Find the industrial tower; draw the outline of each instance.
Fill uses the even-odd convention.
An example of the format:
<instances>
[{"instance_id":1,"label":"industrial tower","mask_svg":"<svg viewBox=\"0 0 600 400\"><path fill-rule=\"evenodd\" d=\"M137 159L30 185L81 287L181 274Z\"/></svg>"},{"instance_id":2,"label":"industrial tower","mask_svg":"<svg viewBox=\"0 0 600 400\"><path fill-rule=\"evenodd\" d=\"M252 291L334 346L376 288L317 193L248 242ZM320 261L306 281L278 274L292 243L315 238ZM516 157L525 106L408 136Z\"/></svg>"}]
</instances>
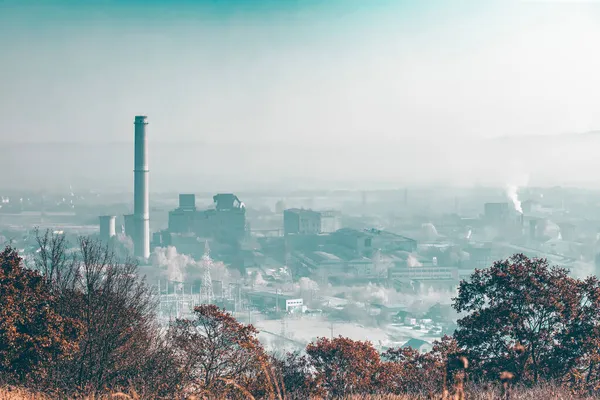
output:
<instances>
[{"instance_id":1,"label":"industrial tower","mask_svg":"<svg viewBox=\"0 0 600 400\"><path fill-rule=\"evenodd\" d=\"M148 149L146 137L147 116L136 116L134 123L135 128L134 161L134 233L133 237L134 247L134 256L148 260L150 253L149 210L149 190Z\"/></svg>"},{"instance_id":2,"label":"industrial tower","mask_svg":"<svg viewBox=\"0 0 600 400\"><path fill-rule=\"evenodd\" d=\"M209 245L207 240L205 243L205 252L202 258L203 276L202 280L201 293L201 303L208 304L212 304L214 298L214 294L212 284L211 272L212 266L212 260L210 256L210 250Z\"/></svg>"}]
</instances>

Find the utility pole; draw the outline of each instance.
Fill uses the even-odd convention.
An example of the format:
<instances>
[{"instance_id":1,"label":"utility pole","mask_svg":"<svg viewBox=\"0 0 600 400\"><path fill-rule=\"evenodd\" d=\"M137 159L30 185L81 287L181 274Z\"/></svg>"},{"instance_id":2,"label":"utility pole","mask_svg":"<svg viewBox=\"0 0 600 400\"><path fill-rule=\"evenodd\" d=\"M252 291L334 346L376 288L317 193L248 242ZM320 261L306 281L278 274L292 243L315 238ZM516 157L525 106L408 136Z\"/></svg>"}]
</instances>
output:
<instances>
[{"instance_id":1,"label":"utility pole","mask_svg":"<svg viewBox=\"0 0 600 400\"><path fill-rule=\"evenodd\" d=\"M286 337L286 315L283 315L281 319L281 331L280 333L282 337Z\"/></svg>"},{"instance_id":2,"label":"utility pole","mask_svg":"<svg viewBox=\"0 0 600 400\"><path fill-rule=\"evenodd\" d=\"M333 339L333 321L331 321L330 324L330 331L331 339Z\"/></svg>"},{"instance_id":3,"label":"utility pole","mask_svg":"<svg viewBox=\"0 0 600 400\"><path fill-rule=\"evenodd\" d=\"M205 243L205 252L202 258L203 272L202 285L201 290L202 300L201 298L202 303L209 304L213 303L214 299L213 287L212 284L211 271L213 262L210 256L210 250L208 240Z\"/></svg>"}]
</instances>

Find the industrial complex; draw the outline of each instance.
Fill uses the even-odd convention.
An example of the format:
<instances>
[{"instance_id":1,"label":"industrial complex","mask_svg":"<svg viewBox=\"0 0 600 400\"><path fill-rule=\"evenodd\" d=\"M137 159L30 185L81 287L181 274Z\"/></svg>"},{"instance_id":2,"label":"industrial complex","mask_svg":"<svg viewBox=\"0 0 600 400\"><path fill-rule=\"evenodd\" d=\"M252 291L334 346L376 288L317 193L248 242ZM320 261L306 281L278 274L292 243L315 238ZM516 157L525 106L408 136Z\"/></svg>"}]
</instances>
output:
<instances>
[{"instance_id":1,"label":"industrial complex","mask_svg":"<svg viewBox=\"0 0 600 400\"><path fill-rule=\"evenodd\" d=\"M595 204L589 196L549 190L523 190L517 200L500 189L450 191L401 188L387 191L351 191L264 193L234 192L206 193L200 186L196 192L150 195L148 117L134 116L133 200L90 192L80 194L69 188L68 194L3 194L0 206L1 238L17 246L26 259L36 251L33 226L70 236L94 235L121 256L135 256L146 279L157 289L161 322L188 315L197 304L214 303L232 312L238 319L255 324L261 331L261 340L276 346L302 347L318 334L334 335L339 330L356 339L368 338L381 348L419 339L426 343L453 329L457 317L448 306L459 282L477 269L518 252L535 257L544 257L577 273L595 273L600 265L600 222L587 217Z\"/></svg>"}]
</instances>

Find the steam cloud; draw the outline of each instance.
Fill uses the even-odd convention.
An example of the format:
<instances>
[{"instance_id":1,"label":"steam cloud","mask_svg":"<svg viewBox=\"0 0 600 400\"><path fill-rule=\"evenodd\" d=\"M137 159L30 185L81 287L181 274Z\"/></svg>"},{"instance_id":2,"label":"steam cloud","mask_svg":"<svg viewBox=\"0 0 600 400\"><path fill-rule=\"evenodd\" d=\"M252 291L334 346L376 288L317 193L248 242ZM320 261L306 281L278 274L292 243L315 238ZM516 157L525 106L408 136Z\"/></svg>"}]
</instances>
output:
<instances>
[{"instance_id":1,"label":"steam cloud","mask_svg":"<svg viewBox=\"0 0 600 400\"><path fill-rule=\"evenodd\" d=\"M418 259L412 254L410 254L407 259L407 266L410 267L421 267L422 265L422 263L418 261Z\"/></svg>"},{"instance_id":2,"label":"steam cloud","mask_svg":"<svg viewBox=\"0 0 600 400\"><path fill-rule=\"evenodd\" d=\"M312 290L318 291L319 287L318 283L311 279L307 277L301 277L299 280L298 284L296 286L298 291L314 291Z\"/></svg>"},{"instance_id":3,"label":"steam cloud","mask_svg":"<svg viewBox=\"0 0 600 400\"><path fill-rule=\"evenodd\" d=\"M512 178L508 181L510 181L506 188L506 195L512 202L515 210L521 214L523 214L522 204L519 198L518 193L518 189L527 186L529 181L529 174L513 174Z\"/></svg>"},{"instance_id":4,"label":"steam cloud","mask_svg":"<svg viewBox=\"0 0 600 400\"><path fill-rule=\"evenodd\" d=\"M337 287L333 290L325 291L324 294L333 295L341 292L346 294L346 298L353 302L361 304L369 303L392 304L400 304L405 305L414 310L425 311L436 303L445 304L450 304L456 293L452 291L440 290L436 290L430 287L425 289L420 293L415 293L399 292L395 289L382 287L376 284L369 283L365 286L343 287Z\"/></svg>"},{"instance_id":5,"label":"steam cloud","mask_svg":"<svg viewBox=\"0 0 600 400\"><path fill-rule=\"evenodd\" d=\"M521 214L523 214L523 212L521 202L518 197L518 187L513 185L509 185L506 192L508 197L512 202L515 209L515 210Z\"/></svg>"},{"instance_id":6,"label":"steam cloud","mask_svg":"<svg viewBox=\"0 0 600 400\"><path fill-rule=\"evenodd\" d=\"M195 261L190 257L186 255L178 253L175 247L171 246L164 248L156 248L151 256L151 261L153 266L166 270L169 281L180 282L184 282L184 271L187 266L191 264L195 264Z\"/></svg>"},{"instance_id":7,"label":"steam cloud","mask_svg":"<svg viewBox=\"0 0 600 400\"><path fill-rule=\"evenodd\" d=\"M175 282L186 282L187 280L201 277L202 272L205 267L202 260L198 261L187 255L178 253L175 247L171 246L164 248L157 247L151 255L151 262L154 267L164 270L166 270L166 274L169 280ZM211 262L211 279L223 282L228 282L232 280L231 273L223 262Z\"/></svg>"}]
</instances>

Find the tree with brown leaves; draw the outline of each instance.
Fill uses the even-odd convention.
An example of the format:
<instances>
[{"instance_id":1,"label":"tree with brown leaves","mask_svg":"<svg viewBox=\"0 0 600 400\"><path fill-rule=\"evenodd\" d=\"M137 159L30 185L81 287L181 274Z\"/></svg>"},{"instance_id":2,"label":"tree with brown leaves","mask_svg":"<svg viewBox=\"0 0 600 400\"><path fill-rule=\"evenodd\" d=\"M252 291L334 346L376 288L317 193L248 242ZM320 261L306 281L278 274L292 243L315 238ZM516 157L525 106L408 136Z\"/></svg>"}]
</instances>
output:
<instances>
[{"instance_id":1,"label":"tree with brown leaves","mask_svg":"<svg viewBox=\"0 0 600 400\"><path fill-rule=\"evenodd\" d=\"M39 273L25 268L21 258L14 249L6 248L0 255L0 379L6 383L17 383L29 385L45 385L51 379L56 362L69 358L78 349L77 342L80 332L80 326L76 320L59 315L56 310L56 300L50 291L46 281Z\"/></svg>"},{"instance_id":2,"label":"tree with brown leaves","mask_svg":"<svg viewBox=\"0 0 600 400\"><path fill-rule=\"evenodd\" d=\"M315 377L315 371L306 355L302 355L297 351L292 353L287 353L284 358L274 360L275 367L282 378L283 383L288 399L296 399L301 400L316 397L323 397L324 393L321 386Z\"/></svg>"},{"instance_id":3,"label":"tree with brown leaves","mask_svg":"<svg viewBox=\"0 0 600 400\"><path fill-rule=\"evenodd\" d=\"M459 329L454 333L459 345L467 351L475 369L480 375L495 379L504 371L514 374L516 380L524 382L537 382L543 379L560 381L566 379L574 369L580 368L584 360L588 359L587 367L595 371L597 361L592 357L588 357L597 345L600 319L600 285L595 277L583 281L570 277L566 269L549 266L546 259L531 259L521 254L517 254L509 259L497 262L488 269L475 271L469 281L461 282L454 306L458 312L469 313L458 321ZM523 348L520 352L515 351L516 347Z\"/></svg>"},{"instance_id":4,"label":"tree with brown leaves","mask_svg":"<svg viewBox=\"0 0 600 400\"><path fill-rule=\"evenodd\" d=\"M385 351L382 356L381 374L379 378L380 386L386 393L420 395L426 395L430 393L439 393L443 389L448 359L459 353L457 343L452 337L444 336L438 341L433 342L431 351L423 353L409 347L403 348L392 348Z\"/></svg>"},{"instance_id":5,"label":"tree with brown leaves","mask_svg":"<svg viewBox=\"0 0 600 400\"><path fill-rule=\"evenodd\" d=\"M234 388L242 393L248 392L254 395L267 393L269 397L281 396L279 381L275 378L269 361L262 346L256 337L258 331L251 325L240 324L232 315L214 305L204 304L195 308L194 312L196 317L194 320L178 319L171 325L168 335L176 350L181 369L187 374L188 392L195 394L202 393L221 393L225 390Z\"/></svg>"},{"instance_id":6,"label":"tree with brown leaves","mask_svg":"<svg viewBox=\"0 0 600 400\"><path fill-rule=\"evenodd\" d=\"M306 349L309 361L315 372L315 379L326 394L333 397L338 397L350 395L371 393L376 390L376 376L379 371L381 357L369 341L355 341L341 336L333 339L320 338L315 342L309 344Z\"/></svg>"}]
</instances>

